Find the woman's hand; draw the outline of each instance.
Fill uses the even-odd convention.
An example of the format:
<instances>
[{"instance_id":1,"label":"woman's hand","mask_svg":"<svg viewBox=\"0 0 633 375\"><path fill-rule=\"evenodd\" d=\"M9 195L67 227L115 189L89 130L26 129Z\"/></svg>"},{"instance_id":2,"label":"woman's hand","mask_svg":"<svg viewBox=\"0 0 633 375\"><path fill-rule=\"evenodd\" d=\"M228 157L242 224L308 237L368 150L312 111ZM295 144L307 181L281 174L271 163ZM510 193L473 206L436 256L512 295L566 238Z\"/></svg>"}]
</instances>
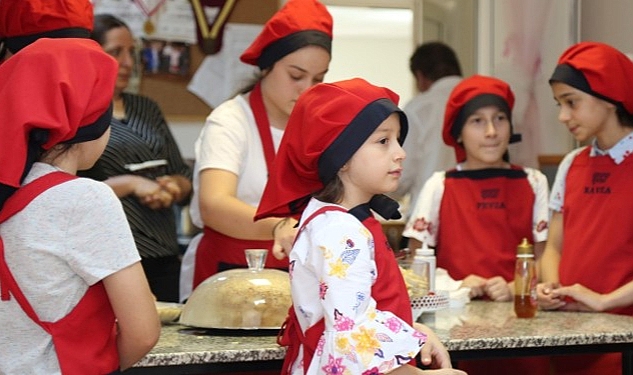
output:
<instances>
[{"instance_id":1,"label":"woman's hand","mask_svg":"<svg viewBox=\"0 0 633 375\"><path fill-rule=\"evenodd\" d=\"M427 339L421 350L421 354L422 364L433 368L450 369L452 366L449 353L437 336L430 328L422 324L413 322L413 328L426 335Z\"/></svg>"},{"instance_id":2,"label":"woman's hand","mask_svg":"<svg viewBox=\"0 0 633 375\"><path fill-rule=\"evenodd\" d=\"M159 183L153 180L139 176L135 176L134 180L133 193L141 203L153 209L160 209L170 207L174 200L172 195L168 192L162 189Z\"/></svg>"},{"instance_id":3,"label":"woman's hand","mask_svg":"<svg viewBox=\"0 0 633 375\"><path fill-rule=\"evenodd\" d=\"M156 181L159 185L162 190L168 193L172 196L173 201L177 202L182 200L184 198L182 188L181 190L180 186L177 181L173 176L165 175L166 176L161 176L156 179Z\"/></svg>"}]
</instances>

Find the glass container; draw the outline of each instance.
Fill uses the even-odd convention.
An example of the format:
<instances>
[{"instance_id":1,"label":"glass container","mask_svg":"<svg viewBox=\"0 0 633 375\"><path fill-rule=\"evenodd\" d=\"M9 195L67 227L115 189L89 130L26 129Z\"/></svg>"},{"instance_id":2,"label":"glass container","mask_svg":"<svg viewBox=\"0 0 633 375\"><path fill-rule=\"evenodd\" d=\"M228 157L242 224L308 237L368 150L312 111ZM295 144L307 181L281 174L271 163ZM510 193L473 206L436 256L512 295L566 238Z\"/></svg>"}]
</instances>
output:
<instances>
[{"instance_id":1,"label":"glass container","mask_svg":"<svg viewBox=\"0 0 633 375\"><path fill-rule=\"evenodd\" d=\"M268 250L262 249L248 249L244 251L250 268L227 270L216 274L208 278L195 288L190 297L184 305L179 322L184 325L203 328L240 329L279 329L286 318L291 303L290 282L288 273L280 270L263 268Z\"/></svg>"}]
</instances>

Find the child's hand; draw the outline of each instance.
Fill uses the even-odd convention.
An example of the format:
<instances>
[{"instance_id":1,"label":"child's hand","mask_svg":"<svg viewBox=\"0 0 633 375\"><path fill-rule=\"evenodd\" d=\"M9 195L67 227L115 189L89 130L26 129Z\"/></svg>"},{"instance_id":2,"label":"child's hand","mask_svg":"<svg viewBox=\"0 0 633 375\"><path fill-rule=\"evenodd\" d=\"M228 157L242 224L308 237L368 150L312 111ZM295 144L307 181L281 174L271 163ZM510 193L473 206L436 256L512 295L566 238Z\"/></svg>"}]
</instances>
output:
<instances>
[{"instance_id":1,"label":"child's hand","mask_svg":"<svg viewBox=\"0 0 633 375\"><path fill-rule=\"evenodd\" d=\"M580 284L573 284L575 285L557 288L552 291L552 296L562 299L566 297L571 297L574 301L568 301L566 305L562 308L565 310L584 311L595 311L599 312L607 310L606 296L593 291Z\"/></svg>"},{"instance_id":2,"label":"child's hand","mask_svg":"<svg viewBox=\"0 0 633 375\"><path fill-rule=\"evenodd\" d=\"M472 299L483 297L486 293L485 292L486 279L476 275L472 274L465 278L462 282L461 287L466 287L470 288L469 296Z\"/></svg>"},{"instance_id":3,"label":"child's hand","mask_svg":"<svg viewBox=\"0 0 633 375\"><path fill-rule=\"evenodd\" d=\"M421 354L422 364L434 368L450 369L452 366L450 359L450 355L435 333L428 327L422 324L414 322L413 327L418 331L423 333L427 336L427 340L421 350Z\"/></svg>"},{"instance_id":4,"label":"child's hand","mask_svg":"<svg viewBox=\"0 0 633 375\"><path fill-rule=\"evenodd\" d=\"M560 296L553 293L558 286L551 283L541 283L537 285L537 297L538 303L540 308L544 310L554 310L559 309L565 306L566 302L561 299Z\"/></svg>"},{"instance_id":5,"label":"child's hand","mask_svg":"<svg viewBox=\"0 0 633 375\"><path fill-rule=\"evenodd\" d=\"M511 301L513 296L512 290L510 288L508 283L500 276L496 276L486 280L484 288L486 294L492 301L499 302L504 302Z\"/></svg>"}]
</instances>

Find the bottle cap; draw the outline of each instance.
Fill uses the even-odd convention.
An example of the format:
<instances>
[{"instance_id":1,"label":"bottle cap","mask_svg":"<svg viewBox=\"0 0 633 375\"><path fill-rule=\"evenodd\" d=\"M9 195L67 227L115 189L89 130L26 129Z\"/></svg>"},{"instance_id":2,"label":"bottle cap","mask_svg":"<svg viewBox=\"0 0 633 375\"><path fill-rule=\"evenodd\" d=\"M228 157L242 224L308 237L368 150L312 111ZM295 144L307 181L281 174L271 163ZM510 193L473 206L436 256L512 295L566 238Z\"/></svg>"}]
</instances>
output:
<instances>
[{"instance_id":1,"label":"bottle cap","mask_svg":"<svg viewBox=\"0 0 633 375\"><path fill-rule=\"evenodd\" d=\"M434 256L434 249L430 248L425 244L423 244L423 247L416 249L415 254L417 256Z\"/></svg>"},{"instance_id":2,"label":"bottle cap","mask_svg":"<svg viewBox=\"0 0 633 375\"><path fill-rule=\"evenodd\" d=\"M434 250L432 249L419 249L416 251L416 255L423 256L434 256Z\"/></svg>"},{"instance_id":3,"label":"bottle cap","mask_svg":"<svg viewBox=\"0 0 633 375\"><path fill-rule=\"evenodd\" d=\"M517 250L517 254L520 255L533 255L533 245L528 242L527 238L523 238L522 242L518 245Z\"/></svg>"}]
</instances>

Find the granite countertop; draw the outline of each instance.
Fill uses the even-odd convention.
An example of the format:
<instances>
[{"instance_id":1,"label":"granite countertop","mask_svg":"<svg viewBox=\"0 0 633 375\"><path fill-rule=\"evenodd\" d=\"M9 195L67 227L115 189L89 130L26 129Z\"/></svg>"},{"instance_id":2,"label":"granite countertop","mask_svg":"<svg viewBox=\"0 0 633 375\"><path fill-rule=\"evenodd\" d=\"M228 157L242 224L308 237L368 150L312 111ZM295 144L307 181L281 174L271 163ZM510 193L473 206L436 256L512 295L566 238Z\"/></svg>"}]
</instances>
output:
<instances>
[{"instance_id":1,"label":"granite countertop","mask_svg":"<svg viewBox=\"0 0 633 375\"><path fill-rule=\"evenodd\" d=\"M620 315L601 313L589 313L554 311L538 311L534 318L520 319L515 316L512 302L505 303L482 301L473 301L462 308L442 310L432 314L424 313L420 320L434 329L436 333L449 351L509 348L544 347L622 343L633 343L633 317Z\"/></svg>"},{"instance_id":2,"label":"granite countertop","mask_svg":"<svg viewBox=\"0 0 633 375\"><path fill-rule=\"evenodd\" d=\"M215 363L278 360L283 360L286 350L276 343L277 332L269 330L259 331L219 330L212 330L196 329L176 324L163 325L158 343L135 367L142 367Z\"/></svg>"},{"instance_id":3,"label":"granite countertop","mask_svg":"<svg viewBox=\"0 0 633 375\"><path fill-rule=\"evenodd\" d=\"M498 349L622 343L633 343L633 317L611 314L538 311L536 318L520 319L515 317L512 303L474 301L461 308L443 310L432 313L424 313L420 320L432 327L449 351L490 350ZM144 367L258 361L283 360L285 349L276 344L276 331L240 331L198 330L175 324L163 326L160 339L155 348L134 367Z\"/></svg>"}]
</instances>

